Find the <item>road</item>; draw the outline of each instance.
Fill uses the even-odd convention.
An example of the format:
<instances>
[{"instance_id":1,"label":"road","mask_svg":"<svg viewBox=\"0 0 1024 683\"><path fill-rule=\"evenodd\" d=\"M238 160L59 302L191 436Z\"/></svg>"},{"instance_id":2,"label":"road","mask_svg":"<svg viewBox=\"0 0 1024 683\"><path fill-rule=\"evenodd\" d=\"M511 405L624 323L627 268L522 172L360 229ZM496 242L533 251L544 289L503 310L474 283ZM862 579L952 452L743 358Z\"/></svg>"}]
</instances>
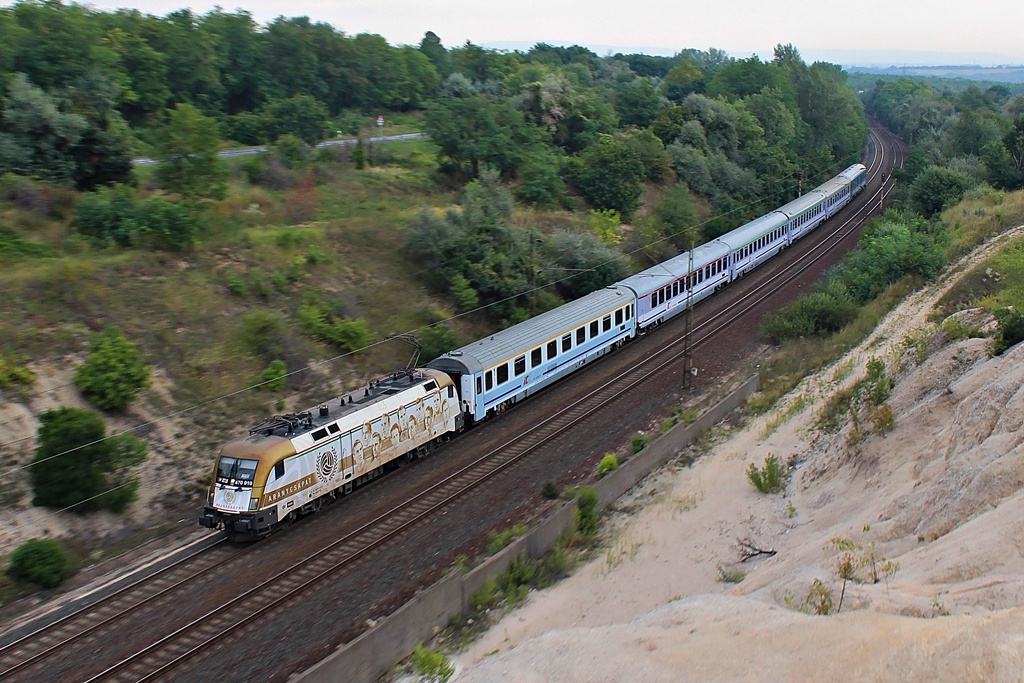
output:
<instances>
[{"instance_id":1,"label":"road","mask_svg":"<svg viewBox=\"0 0 1024 683\"><path fill-rule=\"evenodd\" d=\"M269 149L266 145L249 147L229 149L218 152L219 157L228 158L266 153ZM424 133L407 133L409 134L386 135L367 138L366 141L370 143L392 142L422 139L429 137ZM355 145L358 139L347 139L327 140L317 144L315 148L323 148ZM159 159L144 157L133 159L133 165L154 165L160 163Z\"/></svg>"}]
</instances>

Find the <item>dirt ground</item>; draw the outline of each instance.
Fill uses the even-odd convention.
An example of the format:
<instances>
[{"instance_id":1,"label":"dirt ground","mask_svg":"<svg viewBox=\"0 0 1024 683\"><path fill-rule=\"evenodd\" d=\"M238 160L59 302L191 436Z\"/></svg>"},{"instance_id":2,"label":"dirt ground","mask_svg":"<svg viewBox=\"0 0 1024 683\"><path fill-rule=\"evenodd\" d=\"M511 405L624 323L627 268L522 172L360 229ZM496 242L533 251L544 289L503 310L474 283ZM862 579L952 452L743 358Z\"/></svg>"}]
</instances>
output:
<instances>
[{"instance_id":1,"label":"dirt ground","mask_svg":"<svg viewBox=\"0 0 1024 683\"><path fill-rule=\"evenodd\" d=\"M992 359L987 338L951 342L926 318L936 300L968 267L1023 231L1020 227L971 255L939 282L905 300L861 346L832 367L807 380L772 412L728 433L719 429L711 450L690 467L666 466L617 502L605 529L605 550L559 585L530 595L526 603L503 618L456 660L458 683L483 681L840 680L1024 680L1024 406L1024 344ZM839 389L860 380L871 357L882 359L897 383L888 400L897 426L889 433L852 438L852 424L831 435L815 426L824 404ZM744 469L772 454L792 465L792 478L785 495L762 495L748 483ZM740 562L739 541L777 553ZM814 614L826 593L832 600L831 616ZM743 579L736 583L720 581L723 572Z\"/></svg>"}]
</instances>

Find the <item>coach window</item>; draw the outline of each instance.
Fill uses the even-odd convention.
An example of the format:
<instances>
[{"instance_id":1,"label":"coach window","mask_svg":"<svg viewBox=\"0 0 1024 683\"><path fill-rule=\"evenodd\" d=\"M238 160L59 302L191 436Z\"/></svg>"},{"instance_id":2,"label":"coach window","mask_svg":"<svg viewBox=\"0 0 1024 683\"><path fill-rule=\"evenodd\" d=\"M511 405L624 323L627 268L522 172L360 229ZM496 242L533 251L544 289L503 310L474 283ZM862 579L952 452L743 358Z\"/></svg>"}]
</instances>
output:
<instances>
[{"instance_id":1,"label":"coach window","mask_svg":"<svg viewBox=\"0 0 1024 683\"><path fill-rule=\"evenodd\" d=\"M476 394L480 396L483 392L483 380L482 376L476 376Z\"/></svg>"},{"instance_id":2,"label":"coach window","mask_svg":"<svg viewBox=\"0 0 1024 683\"><path fill-rule=\"evenodd\" d=\"M547 357L549 361L557 356L557 341L552 341L547 344Z\"/></svg>"},{"instance_id":3,"label":"coach window","mask_svg":"<svg viewBox=\"0 0 1024 683\"><path fill-rule=\"evenodd\" d=\"M507 363L502 363L497 369L496 384L501 385L509 380L509 368Z\"/></svg>"},{"instance_id":4,"label":"coach window","mask_svg":"<svg viewBox=\"0 0 1024 683\"><path fill-rule=\"evenodd\" d=\"M626 312L625 316L626 320L630 320L632 317L632 304L630 304L625 307Z\"/></svg>"},{"instance_id":5,"label":"coach window","mask_svg":"<svg viewBox=\"0 0 1024 683\"><path fill-rule=\"evenodd\" d=\"M561 349L563 353L569 351L572 347L572 334L567 334L562 337L561 342Z\"/></svg>"},{"instance_id":6,"label":"coach window","mask_svg":"<svg viewBox=\"0 0 1024 683\"><path fill-rule=\"evenodd\" d=\"M605 333L611 329L611 316L609 315L602 318L602 329Z\"/></svg>"},{"instance_id":7,"label":"coach window","mask_svg":"<svg viewBox=\"0 0 1024 683\"><path fill-rule=\"evenodd\" d=\"M651 295L651 307L653 308L657 306L658 304L657 300L658 298L657 292L656 292Z\"/></svg>"},{"instance_id":8,"label":"coach window","mask_svg":"<svg viewBox=\"0 0 1024 683\"><path fill-rule=\"evenodd\" d=\"M542 350L539 346L531 351L531 367L535 368L542 364Z\"/></svg>"},{"instance_id":9,"label":"coach window","mask_svg":"<svg viewBox=\"0 0 1024 683\"><path fill-rule=\"evenodd\" d=\"M591 339L597 337L599 333L599 324L596 320L592 322L591 321L590 326L589 335Z\"/></svg>"},{"instance_id":10,"label":"coach window","mask_svg":"<svg viewBox=\"0 0 1024 683\"><path fill-rule=\"evenodd\" d=\"M525 355L519 357L515 359L514 364L514 373L516 377L520 376L526 372L526 359Z\"/></svg>"},{"instance_id":11,"label":"coach window","mask_svg":"<svg viewBox=\"0 0 1024 683\"><path fill-rule=\"evenodd\" d=\"M614 312L615 318L615 325L617 326L623 324L623 311L620 307L620 309L616 309L615 314Z\"/></svg>"},{"instance_id":12,"label":"coach window","mask_svg":"<svg viewBox=\"0 0 1024 683\"><path fill-rule=\"evenodd\" d=\"M586 326L576 329L576 345L578 346L582 344L586 341Z\"/></svg>"},{"instance_id":13,"label":"coach window","mask_svg":"<svg viewBox=\"0 0 1024 683\"><path fill-rule=\"evenodd\" d=\"M672 283L672 296L674 297L678 296L678 281L676 281Z\"/></svg>"},{"instance_id":14,"label":"coach window","mask_svg":"<svg viewBox=\"0 0 1024 683\"><path fill-rule=\"evenodd\" d=\"M494 384L494 370L490 370L486 372L486 388L489 392L493 388Z\"/></svg>"}]
</instances>

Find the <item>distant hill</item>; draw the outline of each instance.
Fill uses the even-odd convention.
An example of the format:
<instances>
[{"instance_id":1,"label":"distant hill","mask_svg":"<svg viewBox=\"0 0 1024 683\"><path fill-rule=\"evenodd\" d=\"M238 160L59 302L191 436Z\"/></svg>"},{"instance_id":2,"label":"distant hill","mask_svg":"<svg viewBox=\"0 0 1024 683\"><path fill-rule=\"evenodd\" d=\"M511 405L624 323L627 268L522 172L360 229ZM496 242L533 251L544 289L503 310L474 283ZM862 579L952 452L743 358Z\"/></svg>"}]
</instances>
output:
<instances>
[{"instance_id":1,"label":"distant hill","mask_svg":"<svg viewBox=\"0 0 1024 683\"><path fill-rule=\"evenodd\" d=\"M931 66L899 66L875 67L851 65L843 67L848 71L858 73L864 73L891 76L910 76L953 79L960 78L975 81L1024 84L1024 66L1008 66L986 67L975 65Z\"/></svg>"}]
</instances>

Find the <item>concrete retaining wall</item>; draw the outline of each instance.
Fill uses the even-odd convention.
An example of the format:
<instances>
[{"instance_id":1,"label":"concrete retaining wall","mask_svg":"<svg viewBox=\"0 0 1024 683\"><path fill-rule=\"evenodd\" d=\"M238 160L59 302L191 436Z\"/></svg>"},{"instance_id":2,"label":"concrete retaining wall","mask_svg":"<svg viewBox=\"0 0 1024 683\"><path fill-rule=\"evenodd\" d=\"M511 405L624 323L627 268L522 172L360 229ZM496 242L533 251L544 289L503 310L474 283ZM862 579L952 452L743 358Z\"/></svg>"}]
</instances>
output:
<instances>
[{"instance_id":1,"label":"concrete retaining wall","mask_svg":"<svg viewBox=\"0 0 1024 683\"><path fill-rule=\"evenodd\" d=\"M564 503L547 513L523 536L467 573L456 570L416 595L411 601L352 641L340 646L337 651L310 669L291 678L302 683L372 683L411 651L417 643L428 640L454 616L468 611L469 600L485 581L506 571L513 558L522 552L536 560L548 552L575 519L575 504ZM757 390L759 379L756 375L689 425L678 424L595 484L603 507L610 504L655 469L666 463L704 431L721 420Z\"/></svg>"}]
</instances>

